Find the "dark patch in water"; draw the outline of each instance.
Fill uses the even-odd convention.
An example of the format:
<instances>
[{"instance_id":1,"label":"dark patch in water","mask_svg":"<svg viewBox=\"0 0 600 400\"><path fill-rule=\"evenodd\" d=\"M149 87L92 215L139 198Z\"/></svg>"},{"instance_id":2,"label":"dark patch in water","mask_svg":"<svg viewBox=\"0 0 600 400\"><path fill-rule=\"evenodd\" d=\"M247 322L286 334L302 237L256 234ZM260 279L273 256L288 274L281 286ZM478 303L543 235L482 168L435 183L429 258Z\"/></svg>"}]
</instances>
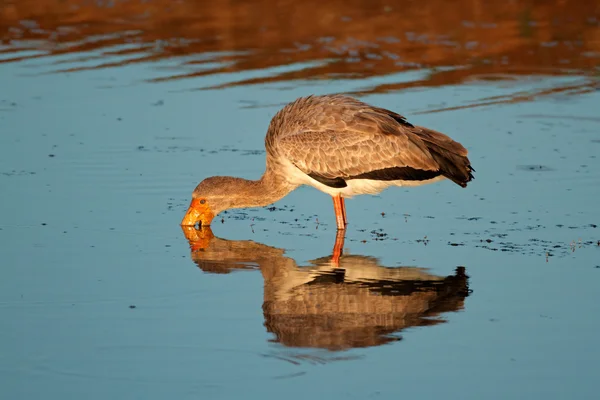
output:
<instances>
[{"instance_id":1,"label":"dark patch in water","mask_svg":"<svg viewBox=\"0 0 600 400\"><path fill-rule=\"evenodd\" d=\"M517 168L518 170L529 171L535 171L544 172L553 171L554 169L547 166L539 165L518 165Z\"/></svg>"},{"instance_id":2,"label":"dark patch in water","mask_svg":"<svg viewBox=\"0 0 600 400\"><path fill-rule=\"evenodd\" d=\"M166 153L174 153L181 152L179 153L190 152L199 152L204 154L202 155L211 154L217 154L221 153L226 152L238 153L243 156L260 155L265 155L265 150L241 149L223 148L215 150L207 150L203 148L199 147L191 146L178 146L174 145L168 146L159 146L147 147L143 145L139 145L136 149L139 151L147 152Z\"/></svg>"},{"instance_id":3,"label":"dark patch in water","mask_svg":"<svg viewBox=\"0 0 600 400\"><path fill-rule=\"evenodd\" d=\"M380 229L370 231L373 240L377 241L384 240L389 238L387 233L383 232L383 229L380 228Z\"/></svg>"},{"instance_id":4,"label":"dark patch in water","mask_svg":"<svg viewBox=\"0 0 600 400\"><path fill-rule=\"evenodd\" d=\"M12 177L13 176L22 176L33 175L37 174L35 172L22 170L21 171L13 170L12 171L0 173L1 174L3 175Z\"/></svg>"},{"instance_id":5,"label":"dark patch in water","mask_svg":"<svg viewBox=\"0 0 600 400\"><path fill-rule=\"evenodd\" d=\"M455 219L464 220L473 221L477 221L483 218L484 217L472 217L460 216L462 217L458 217Z\"/></svg>"},{"instance_id":6,"label":"dark patch in water","mask_svg":"<svg viewBox=\"0 0 600 400\"><path fill-rule=\"evenodd\" d=\"M429 242L430 241L426 235L423 239L417 239L416 242L419 243L424 243L422 244L427 245Z\"/></svg>"},{"instance_id":7,"label":"dark patch in water","mask_svg":"<svg viewBox=\"0 0 600 400\"><path fill-rule=\"evenodd\" d=\"M523 255L532 255L536 256L545 255L546 257L565 256L576 251L576 249L580 249L595 244L591 241L574 241L567 245L563 243L561 244L553 242L552 241L533 238L526 243L504 242L499 242L499 248L495 248L484 245L475 244L475 247L493 251L498 251L516 253Z\"/></svg>"}]
</instances>

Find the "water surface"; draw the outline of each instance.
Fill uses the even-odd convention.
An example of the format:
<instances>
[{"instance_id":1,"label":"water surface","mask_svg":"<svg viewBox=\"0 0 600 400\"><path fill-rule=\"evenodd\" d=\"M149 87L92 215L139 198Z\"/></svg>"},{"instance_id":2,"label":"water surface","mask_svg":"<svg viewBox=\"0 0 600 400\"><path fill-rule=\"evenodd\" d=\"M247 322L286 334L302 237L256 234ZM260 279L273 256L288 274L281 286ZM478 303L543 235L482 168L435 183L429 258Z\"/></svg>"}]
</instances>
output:
<instances>
[{"instance_id":1,"label":"water surface","mask_svg":"<svg viewBox=\"0 0 600 400\"><path fill-rule=\"evenodd\" d=\"M592 3L461 2L450 10L441 2L385 4L264 1L252 6L236 2L80 2L36 1L0 5L0 185L4 201L0 213L2 276L0 283L0 393L3 398L175 398L305 397L352 398L594 398L599 359L595 340L600 327L599 271L600 121L598 114L599 16ZM411 122L447 133L468 147L476 178L465 190L447 181L414 189L396 189L347 201L350 224L343 244L337 239L331 199L311 188L300 188L269 208L230 211L219 216L210 230L182 230L179 225L193 188L204 177L218 174L258 178L265 168L263 140L270 118L284 104L302 95L349 92L365 101L400 112Z\"/></svg>"}]
</instances>

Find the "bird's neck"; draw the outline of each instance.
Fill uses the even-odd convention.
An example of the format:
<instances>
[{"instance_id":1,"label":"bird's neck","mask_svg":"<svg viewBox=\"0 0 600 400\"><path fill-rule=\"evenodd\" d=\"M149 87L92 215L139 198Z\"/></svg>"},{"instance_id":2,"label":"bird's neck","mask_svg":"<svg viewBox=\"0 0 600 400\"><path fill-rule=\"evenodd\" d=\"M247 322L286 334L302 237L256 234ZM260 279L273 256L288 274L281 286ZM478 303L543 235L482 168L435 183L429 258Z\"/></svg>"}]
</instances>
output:
<instances>
[{"instance_id":1,"label":"bird's neck","mask_svg":"<svg viewBox=\"0 0 600 400\"><path fill-rule=\"evenodd\" d=\"M273 203L282 198L296 188L297 186L289 184L284 178L268 169L259 180L249 180L241 178L228 178L230 182L229 186L232 193L231 199L232 203L229 208L237 208L262 207Z\"/></svg>"}]
</instances>

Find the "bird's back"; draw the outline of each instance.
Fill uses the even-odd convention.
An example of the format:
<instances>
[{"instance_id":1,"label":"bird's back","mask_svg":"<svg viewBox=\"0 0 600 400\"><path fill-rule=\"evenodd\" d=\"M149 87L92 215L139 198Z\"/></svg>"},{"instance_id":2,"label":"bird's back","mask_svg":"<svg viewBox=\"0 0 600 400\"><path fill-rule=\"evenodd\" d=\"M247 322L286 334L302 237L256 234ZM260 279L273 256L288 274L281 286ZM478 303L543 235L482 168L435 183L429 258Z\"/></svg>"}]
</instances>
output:
<instances>
[{"instance_id":1,"label":"bird's back","mask_svg":"<svg viewBox=\"0 0 600 400\"><path fill-rule=\"evenodd\" d=\"M395 125L412 127L403 116L390 111L375 107L348 96L336 94L330 95L301 97L285 106L272 118L267 135L267 139L273 141L297 134L302 131L309 132L317 132L326 129L341 132L350 126L360 121L362 113L368 112L374 118L378 113L382 117L392 118ZM396 130L396 126L391 129Z\"/></svg>"},{"instance_id":2,"label":"bird's back","mask_svg":"<svg viewBox=\"0 0 600 400\"><path fill-rule=\"evenodd\" d=\"M467 150L460 144L444 134L425 128L411 125L403 116L389 110L373 106L344 95L304 96L283 107L272 119L265 139L268 156L273 162L283 156L308 175L320 181L336 179L379 178L383 180L405 179L407 172L416 179L423 176L430 178L436 173L446 177L463 187L472 179L470 163L467 157Z\"/></svg>"}]
</instances>

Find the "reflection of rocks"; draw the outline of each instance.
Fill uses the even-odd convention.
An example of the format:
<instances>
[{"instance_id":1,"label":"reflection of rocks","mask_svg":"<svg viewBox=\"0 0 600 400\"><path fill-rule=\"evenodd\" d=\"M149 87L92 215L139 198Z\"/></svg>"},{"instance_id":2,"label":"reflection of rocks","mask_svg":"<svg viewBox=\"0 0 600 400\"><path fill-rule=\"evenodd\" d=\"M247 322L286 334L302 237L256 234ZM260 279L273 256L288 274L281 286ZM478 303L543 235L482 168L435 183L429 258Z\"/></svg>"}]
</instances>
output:
<instances>
[{"instance_id":1,"label":"reflection of rocks","mask_svg":"<svg viewBox=\"0 0 600 400\"><path fill-rule=\"evenodd\" d=\"M336 249L343 248L343 236L339 236L334 247L334 255L315 260L308 266L300 267L281 250L250 241L230 241L214 237L209 229L183 228L192 249L192 259L204 272L227 273L237 269L260 268L265 282L263 309L267 330L275 334L275 340L287 346L335 349L381 345L399 339L388 335L408 327L432 325L444 322L440 319L431 319L445 312L461 310L468 292L468 278L463 267L457 268L455 275L444 277L429 274L424 269L412 267L389 268L381 266L376 258L356 255L336 255Z\"/></svg>"}]
</instances>

